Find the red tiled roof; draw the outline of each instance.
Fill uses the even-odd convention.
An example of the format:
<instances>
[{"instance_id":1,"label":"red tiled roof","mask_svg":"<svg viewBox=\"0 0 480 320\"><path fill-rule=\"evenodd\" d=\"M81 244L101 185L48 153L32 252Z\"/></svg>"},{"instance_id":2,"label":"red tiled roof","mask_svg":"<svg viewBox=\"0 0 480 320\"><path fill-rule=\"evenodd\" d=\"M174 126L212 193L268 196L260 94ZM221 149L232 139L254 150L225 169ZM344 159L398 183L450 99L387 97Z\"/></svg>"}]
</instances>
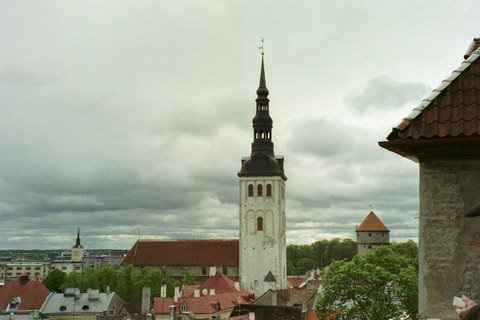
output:
<instances>
[{"instance_id":1,"label":"red tiled roof","mask_svg":"<svg viewBox=\"0 0 480 320\"><path fill-rule=\"evenodd\" d=\"M122 265L131 264L135 266L167 266L171 265L224 266L239 266L239 239L227 239L225 240L138 240L129 252L122 262Z\"/></svg>"},{"instance_id":2,"label":"red tiled roof","mask_svg":"<svg viewBox=\"0 0 480 320\"><path fill-rule=\"evenodd\" d=\"M229 292L237 292L235 288L235 282L221 272L217 272L215 276L210 277L201 284L198 288L202 292L204 288L208 290L215 289L215 293L218 294ZM247 294L250 292L240 287L240 294ZM186 294L183 295L187 296Z\"/></svg>"},{"instance_id":3,"label":"red tiled roof","mask_svg":"<svg viewBox=\"0 0 480 320\"><path fill-rule=\"evenodd\" d=\"M229 293L215 294L214 296L208 295L203 295L199 297L180 297L175 304L173 298L154 298L154 314L169 314L169 305L176 304L177 310L181 310L181 305L186 303L187 310L197 314L211 314L234 308L235 304L239 303L244 304L250 304L251 302L244 296L237 292L227 292Z\"/></svg>"},{"instance_id":4,"label":"red tiled roof","mask_svg":"<svg viewBox=\"0 0 480 320\"><path fill-rule=\"evenodd\" d=\"M305 278L303 277L296 277L294 278L287 278L287 282L294 288L295 288L302 284L305 280Z\"/></svg>"},{"instance_id":5,"label":"red tiled roof","mask_svg":"<svg viewBox=\"0 0 480 320\"><path fill-rule=\"evenodd\" d=\"M380 142L381 146L403 155L415 154L416 151L412 149L413 143L431 144L435 141L441 144L452 143L477 143L480 136L480 52L480 39L475 39L467 52L469 56L449 77L414 109L398 126L394 128L387 138L388 141Z\"/></svg>"},{"instance_id":6,"label":"red tiled roof","mask_svg":"<svg viewBox=\"0 0 480 320\"><path fill-rule=\"evenodd\" d=\"M357 228L356 226L356 231L386 231L388 232L389 230L383 223L376 215L372 210Z\"/></svg>"},{"instance_id":7,"label":"red tiled roof","mask_svg":"<svg viewBox=\"0 0 480 320\"><path fill-rule=\"evenodd\" d=\"M0 310L5 310L12 299L16 297L20 297L21 301L18 310L31 310L40 309L43 303L49 294L50 292L43 283L37 280L29 280L25 283L23 283L19 280L13 280L8 282L4 285L0 287Z\"/></svg>"}]
</instances>

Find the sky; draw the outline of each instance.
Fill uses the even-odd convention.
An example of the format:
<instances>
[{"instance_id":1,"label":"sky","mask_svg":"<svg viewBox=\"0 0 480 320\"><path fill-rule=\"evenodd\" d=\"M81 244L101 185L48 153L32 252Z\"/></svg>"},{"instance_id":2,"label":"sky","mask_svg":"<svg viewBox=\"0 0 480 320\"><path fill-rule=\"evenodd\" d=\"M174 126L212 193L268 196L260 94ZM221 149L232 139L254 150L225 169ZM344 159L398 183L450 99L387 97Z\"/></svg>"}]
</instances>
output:
<instances>
[{"instance_id":1,"label":"sky","mask_svg":"<svg viewBox=\"0 0 480 320\"><path fill-rule=\"evenodd\" d=\"M480 36L478 21L480 2L432 0L266 1L167 0L155 1L0 1L0 249L44 249L72 247L79 226L83 243L87 249L102 248L129 249L137 239L238 238L239 180L240 158L249 155L253 132L251 127L259 78L261 38L265 39L265 64L276 155L285 155L288 244L305 244L324 239L353 238L355 225L359 224L372 208L389 228L392 242L418 238L418 164L377 146L402 119L458 66L473 38Z\"/></svg>"}]
</instances>

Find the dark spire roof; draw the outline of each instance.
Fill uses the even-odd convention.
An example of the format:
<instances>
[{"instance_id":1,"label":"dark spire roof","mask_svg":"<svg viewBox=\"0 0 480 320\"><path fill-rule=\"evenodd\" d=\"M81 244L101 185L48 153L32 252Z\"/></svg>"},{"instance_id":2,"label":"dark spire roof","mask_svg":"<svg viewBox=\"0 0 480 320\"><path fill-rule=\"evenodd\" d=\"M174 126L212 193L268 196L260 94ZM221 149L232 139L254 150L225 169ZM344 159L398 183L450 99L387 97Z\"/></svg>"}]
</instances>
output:
<instances>
[{"instance_id":1,"label":"dark spire roof","mask_svg":"<svg viewBox=\"0 0 480 320\"><path fill-rule=\"evenodd\" d=\"M259 86L257 90L256 107L256 114L252 121L254 134L254 140L252 144L252 151L250 157L246 160L242 162L242 166L238 176L280 176L286 180L283 167L283 158L276 158L274 152L274 146L272 140L272 130L273 122L269 114L269 100L268 98L269 92L266 86L266 82L264 62L263 51L262 56L260 76Z\"/></svg>"},{"instance_id":2,"label":"dark spire roof","mask_svg":"<svg viewBox=\"0 0 480 320\"><path fill-rule=\"evenodd\" d=\"M78 228L77 234L76 243L74 247L75 248L83 248L80 242L80 228Z\"/></svg>"}]
</instances>

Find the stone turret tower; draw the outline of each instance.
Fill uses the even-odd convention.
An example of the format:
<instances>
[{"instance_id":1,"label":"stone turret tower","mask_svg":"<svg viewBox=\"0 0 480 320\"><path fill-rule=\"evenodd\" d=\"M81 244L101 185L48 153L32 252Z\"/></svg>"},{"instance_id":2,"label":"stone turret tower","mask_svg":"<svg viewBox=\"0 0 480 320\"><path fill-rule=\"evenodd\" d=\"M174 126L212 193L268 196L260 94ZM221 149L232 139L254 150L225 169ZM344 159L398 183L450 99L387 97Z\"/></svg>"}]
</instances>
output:
<instances>
[{"instance_id":1,"label":"stone turret tower","mask_svg":"<svg viewBox=\"0 0 480 320\"><path fill-rule=\"evenodd\" d=\"M275 156L272 138L272 120L269 114L269 92L266 86L263 52L259 87L257 91L256 112L253 121L253 142L250 156L242 158L242 166L238 175L240 179L240 254L240 281L242 287L258 295L262 294L269 289L281 289L286 288L286 243L285 210L285 183L287 179L284 173L283 163L284 159L280 156Z\"/></svg>"},{"instance_id":2,"label":"stone turret tower","mask_svg":"<svg viewBox=\"0 0 480 320\"><path fill-rule=\"evenodd\" d=\"M82 261L84 254L84 249L80 242L80 228L78 228L77 236L75 245L72 248L71 257L71 261L80 262Z\"/></svg>"},{"instance_id":3,"label":"stone turret tower","mask_svg":"<svg viewBox=\"0 0 480 320\"><path fill-rule=\"evenodd\" d=\"M377 216L372 210L370 212L360 225L356 226L356 236L358 247L358 253L364 253L369 251L381 245L389 244L389 233L390 231Z\"/></svg>"}]
</instances>

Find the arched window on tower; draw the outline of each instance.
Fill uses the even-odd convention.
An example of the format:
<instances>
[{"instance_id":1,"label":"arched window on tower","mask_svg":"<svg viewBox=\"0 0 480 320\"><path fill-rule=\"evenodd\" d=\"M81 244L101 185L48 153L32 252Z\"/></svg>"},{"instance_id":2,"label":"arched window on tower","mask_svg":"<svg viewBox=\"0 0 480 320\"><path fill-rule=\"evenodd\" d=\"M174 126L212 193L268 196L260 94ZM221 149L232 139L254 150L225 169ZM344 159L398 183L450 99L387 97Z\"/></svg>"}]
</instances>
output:
<instances>
[{"instance_id":1,"label":"arched window on tower","mask_svg":"<svg viewBox=\"0 0 480 320\"><path fill-rule=\"evenodd\" d=\"M263 219L262 217L258 217L257 220L257 231L263 231Z\"/></svg>"},{"instance_id":2,"label":"arched window on tower","mask_svg":"<svg viewBox=\"0 0 480 320\"><path fill-rule=\"evenodd\" d=\"M272 195L272 188L271 184L267 184L266 189L266 195L267 197L271 197Z\"/></svg>"},{"instance_id":3,"label":"arched window on tower","mask_svg":"<svg viewBox=\"0 0 480 320\"><path fill-rule=\"evenodd\" d=\"M257 187L257 196L263 196L263 191L262 186L260 183Z\"/></svg>"},{"instance_id":4,"label":"arched window on tower","mask_svg":"<svg viewBox=\"0 0 480 320\"><path fill-rule=\"evenodd\" d=\"M254 186L251 184L249 184L248 189L248 195L249 197L253 197L254 195Z\"/></svg>"}]
</instances>

